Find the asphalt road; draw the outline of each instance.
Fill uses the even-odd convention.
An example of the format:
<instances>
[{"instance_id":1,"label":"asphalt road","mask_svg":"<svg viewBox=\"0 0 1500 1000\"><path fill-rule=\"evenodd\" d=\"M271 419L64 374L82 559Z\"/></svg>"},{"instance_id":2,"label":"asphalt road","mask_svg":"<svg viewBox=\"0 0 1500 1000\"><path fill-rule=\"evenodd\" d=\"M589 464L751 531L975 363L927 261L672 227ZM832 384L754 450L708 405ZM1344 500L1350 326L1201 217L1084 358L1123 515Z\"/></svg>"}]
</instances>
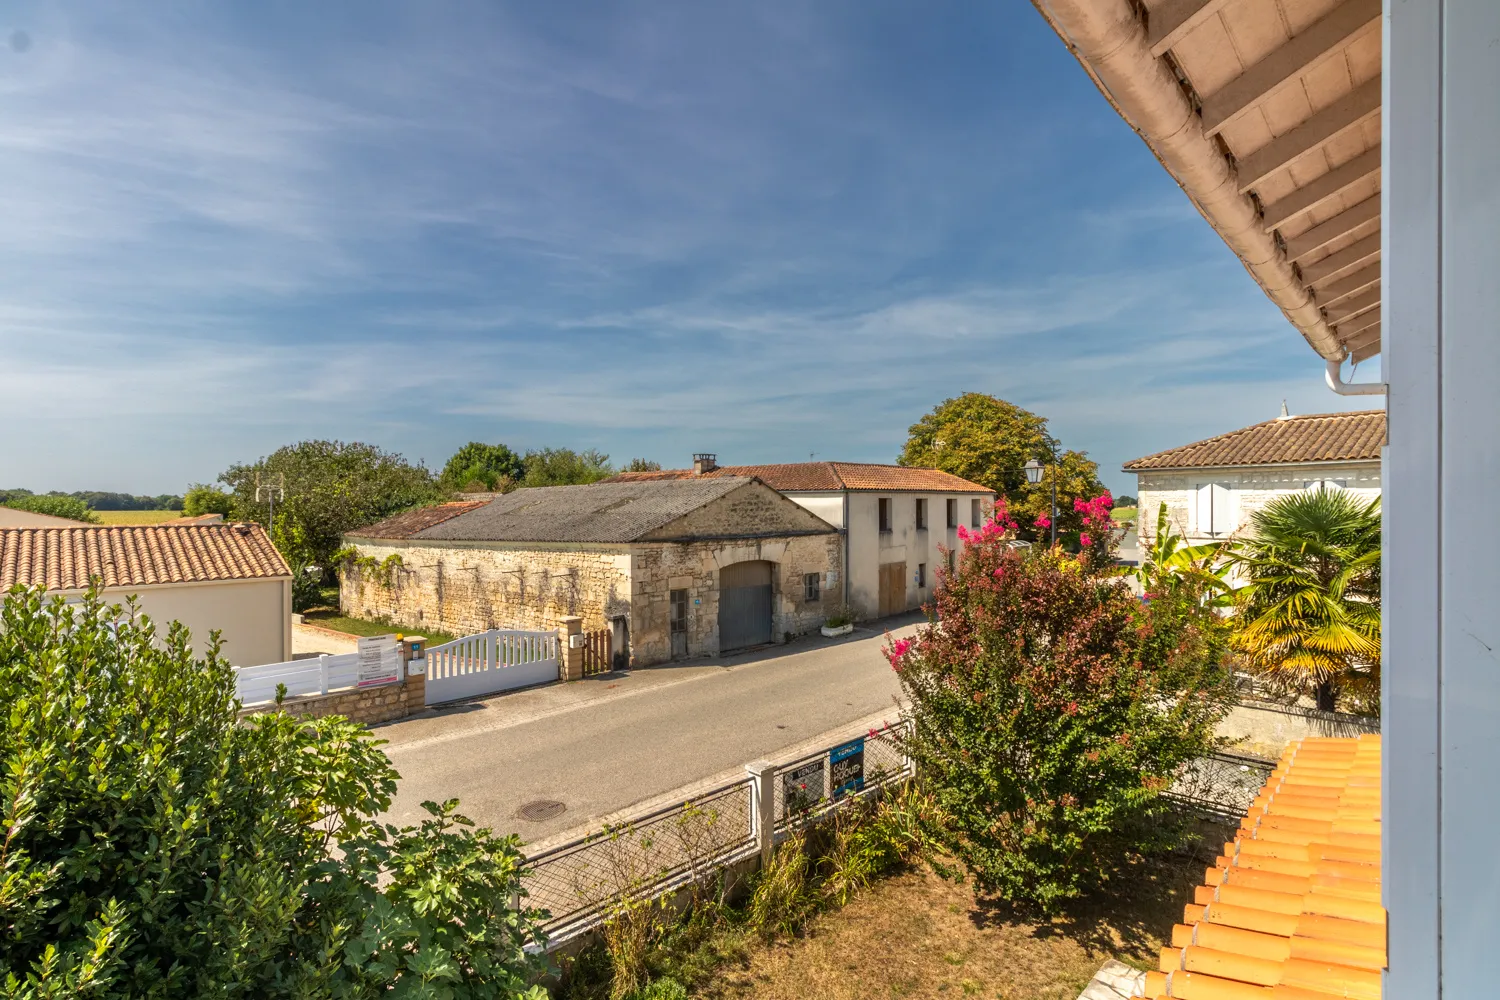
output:
<instances>
[{"instance_id":1,"label":"asphalt road","mask_svg":"<svg viewBox=\"0 0 1500 1000\"><path fill-rule=\"evenodd\" d=\"M645 669L506 694L379 727L376 734L391 742L385 749L403 777L388 819L405 824L422 818L421 801L460 798L462 812L480 824L536 842L598 823L601 818L697 783L742 773L745 762L777 755L828 732L896 716L897 680L881 653L886 626L897 636L915 631L917 618L913 616L864 628L836 641L816 637L739 656ZM520 818L520 807L541 800L562 802L566 810L542 822Z\"/></svg>"}]
</instances>

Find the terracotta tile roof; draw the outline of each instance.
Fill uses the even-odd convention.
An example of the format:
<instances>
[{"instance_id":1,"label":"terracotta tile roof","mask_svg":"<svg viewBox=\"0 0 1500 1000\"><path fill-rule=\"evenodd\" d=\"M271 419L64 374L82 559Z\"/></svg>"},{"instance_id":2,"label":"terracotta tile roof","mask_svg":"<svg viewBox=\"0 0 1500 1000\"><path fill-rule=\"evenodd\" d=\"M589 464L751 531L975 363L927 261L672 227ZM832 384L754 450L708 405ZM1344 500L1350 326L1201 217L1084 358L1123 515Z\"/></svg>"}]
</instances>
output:
<instances>
[{"instance_id":1,"label":"terracotta tile roof","mask_svg":"<svg viewBox=\"0 0 1500 1000\"><path fill-rule=\"evenodd\" d=\"M1334 997L1379 1000L1386 957L1386 914L1380 903L1381 859L1380 736L1366 735L1355 738L1307 738L1290 745L1214 868L1210 869L1160 957L1159 970L1147 974L1143 998L1196 998L1200 1000L1323 1000Z\"/></svg>"},{"instance_id":2,"label":"terracotta tile roof","mask_svg":"<svg viewBox=\"0 0 1500 1000\"><path fill-rule=\"evenodd\" d=\"M756 478L778 492L821 491L907 491L961 493L993 493L989 488L940 470L889 465L827 461L783 464L722 466L698 475L690 469L664 470L652 472L622 473L602 482L608 483L709 478L727 476Z\"/></svg>"},{"instance_id":3,"label":"terracotta tile roof","mask_svg":"<svg viewBox=\"0 0 1500 1000\"><path fill-rule=\"evenodd\" d=\"M255 524L217 525L165 526L159 525L22 528L0 529L0 590L16 584L45 585L48 589L73 590L87 588L91 576L101 577L105 587L130 587L160 584L286 577L291 571L260 526Z\"/></svg>"},{"instance_id":4,"label":"terracotta tile roof","mask_svg":"<svg viewBox=\"0 0 1500 1000\"><path fill-rule=\"evenodd\" d=\"M1124 465L1124 471L1201 468L1356 460L1378 461L1386 436L1386 415L1384 410L1373 410L1285 417L1133 460Z\"/></svg>"},{"instance_id":5,"label":"terracotta tile roof","mask_svg":"<svg viewBox=\"0 0 1500 1000\"><path fill-rule=\"evenodd\" d=\"M497 497L504 494L492 494L483 499L475 499L437 504L400 513L368 526L348 533L362 537L377 539L401 539L410 538L418 532L485 505L491 497Z\"/></svg>"}]
</instances>

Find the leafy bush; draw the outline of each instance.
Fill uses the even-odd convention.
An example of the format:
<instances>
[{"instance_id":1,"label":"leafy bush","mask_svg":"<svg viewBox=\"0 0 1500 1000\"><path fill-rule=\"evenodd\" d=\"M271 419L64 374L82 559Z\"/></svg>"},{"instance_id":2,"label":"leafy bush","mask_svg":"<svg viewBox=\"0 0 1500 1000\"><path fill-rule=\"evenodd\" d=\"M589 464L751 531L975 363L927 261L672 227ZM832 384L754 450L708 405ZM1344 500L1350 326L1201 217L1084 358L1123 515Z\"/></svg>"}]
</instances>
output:
<instances>
[{"instance_id":1,"label":"leafy bush","mask_svg":"<svg viewBox=\"0 0 1500 1000\"><path fill-rule=\"evenodd\" d=\"M688 1000L689 995L685 986L676 980L669 977L652 981L648 986L629 995L629 1000Z\"/></svg>"},{"instance_id":2,"label":"leafy bush","mask_svg":"<svg viewBox=\"0 0 1500 1000\"><path fill-rule=\"evenodd\" d=\"M818 895L810 883L812 871L805 835L799 832L793 835L776 848L769 865L759 872L753 884L747 915L748 926L768 941L777 934L793 934L816 909Z\"/></svg>"},{"instance_id":3,"label":"leafy bush","mask_svg":"<svg viewBox=\"0 0 1500 1000\"><path fill-rule=\"evenodd\" d=\"M305 564L292 565L292 610L300 614L323 603L323 596L321 586L321 575L318 570Z\"/></svg>"},{"instance_id":4,"label":"leafy bush","mask_svg":"<svg viewBox=\"0 0 1500 1000\"><path fill-rule=\"evenodd\" d=\"M502 492L514 488L524 475L524 466L522 458L504 444L488 444L480 442L469 442L455 453L445 464L439 480L444 487L453 490L467 490L473 485L479 485L485 490Z\"/></svg>"},{"instance_id":5,"label":"leafy bush","mask_svg":"<svg viewBox=\"0 0 1500 1000\"><path fill-rule=\"evenodd\" d=\"M195 517L207 514L219 514L229 519L234 513L235 496L208 484L196 484L189 489L183 500L183 517Z\"/></svg>"},{"instance_id":6,"label":"leafy bush","mask_svg":"<svg viewBox=\"0 0 1500 1000\"><path fill-rule=\"evenodd\" d=\"M375 998L389 995L455 998L546 997L529 983L540 968L522 949L537 937L537 911L511 909L524 864L515 838L497 838L455 814L456 802L428 806L430 819L401 829L374 821L389 806L398 776L370 733L340 717L301 721L277 712L239 721L232 670L214 647L198 659L186 627L173 622L163 635L149 619L104 606L93 592L75 607L17 587L0 613L0 803L3 845L0 849L0 975L6 997L29 1000L51 997Z\"/></svg>"},{"instance_id":7,"label":"leafy bush","mask_svg":"<svg viewBox=\"0 0 1500 1000\"><path fill-rule=\"evenodd\" d=\"M578 452L565 448L545 448L527 452L523 460L525 471L522 485L528 487L587 484L613 475L615 471L609 460L608 455L592 449Z\"/></svg>"},{"instance_id":8,"label":"leafy bush","mask_svg":"<svg viewBox=\"0 0 1500 1000\"><path fill-rule=\"evenodd\" d=\"M54 494L45 495L23 495L13 496L2 505L6 507L88 523L99 523L99 519L82 500L69 496Z\"/></svg>"},{"instance_id":9,"label":"leafy bush","mask_svg":"<svg viewBox=\"0 0 1500 1000\"><path fill-rule=\"evenodd\" d=\"M1023 552L1007 545L1011 527L1002 510L979 532L960 531L969 543L955 572L941 580L934 600L940 626L892 644L887 655L898 672L914 727L906 745L940 818L929 827L937 847L959 861L978 890L1050 909L1107 878L1127 856L1174 844L1181 826L1162 795L1182 766L1219 746L1214 731L1233 695L1223 666L1224 628L1217 617L1190 600L1165 597L1143 606L1091 547L1079 559L1037 546Z\"/></svg>"}]
</instances>

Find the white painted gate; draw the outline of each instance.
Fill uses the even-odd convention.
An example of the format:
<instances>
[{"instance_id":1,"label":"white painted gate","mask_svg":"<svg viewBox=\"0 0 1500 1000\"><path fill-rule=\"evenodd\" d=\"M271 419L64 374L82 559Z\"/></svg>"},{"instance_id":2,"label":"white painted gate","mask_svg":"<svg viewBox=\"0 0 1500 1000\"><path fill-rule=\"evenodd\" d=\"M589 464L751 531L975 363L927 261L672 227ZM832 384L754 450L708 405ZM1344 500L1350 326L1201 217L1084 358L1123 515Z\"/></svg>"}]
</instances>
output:
<instances>
[{"instance_id":1,"label":"white painted gate","mask_svg":"<svg viewBox=\"0 0 1500 1000\"><path fill-rule=\"evenodd\" d=\"M425 703L430 705L558 680L560 668L557 633L548 631L491 630L428 648L425 657Z\"/></svg>"}]
</instances>

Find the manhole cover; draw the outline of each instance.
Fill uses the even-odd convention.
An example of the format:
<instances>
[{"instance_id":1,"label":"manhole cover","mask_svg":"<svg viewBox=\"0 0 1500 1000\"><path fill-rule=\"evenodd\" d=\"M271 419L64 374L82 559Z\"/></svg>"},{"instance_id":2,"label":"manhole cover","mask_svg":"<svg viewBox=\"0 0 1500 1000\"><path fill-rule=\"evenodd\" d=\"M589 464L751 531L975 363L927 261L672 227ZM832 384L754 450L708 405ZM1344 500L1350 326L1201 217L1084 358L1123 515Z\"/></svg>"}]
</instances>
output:
<instances>
[{"instance_id":1,"label":"manhole cover","mask_svg":"<svg viewBox=\"0 0 1500 1000\"><path fill-rule=\"evenodd\" d=\"M528 821L541 822L552 819L561 814L566 810L565 804L559 801L549 800L538 800L523 805L519 810L520 817Z\"/></svg>"}]
</instances>

